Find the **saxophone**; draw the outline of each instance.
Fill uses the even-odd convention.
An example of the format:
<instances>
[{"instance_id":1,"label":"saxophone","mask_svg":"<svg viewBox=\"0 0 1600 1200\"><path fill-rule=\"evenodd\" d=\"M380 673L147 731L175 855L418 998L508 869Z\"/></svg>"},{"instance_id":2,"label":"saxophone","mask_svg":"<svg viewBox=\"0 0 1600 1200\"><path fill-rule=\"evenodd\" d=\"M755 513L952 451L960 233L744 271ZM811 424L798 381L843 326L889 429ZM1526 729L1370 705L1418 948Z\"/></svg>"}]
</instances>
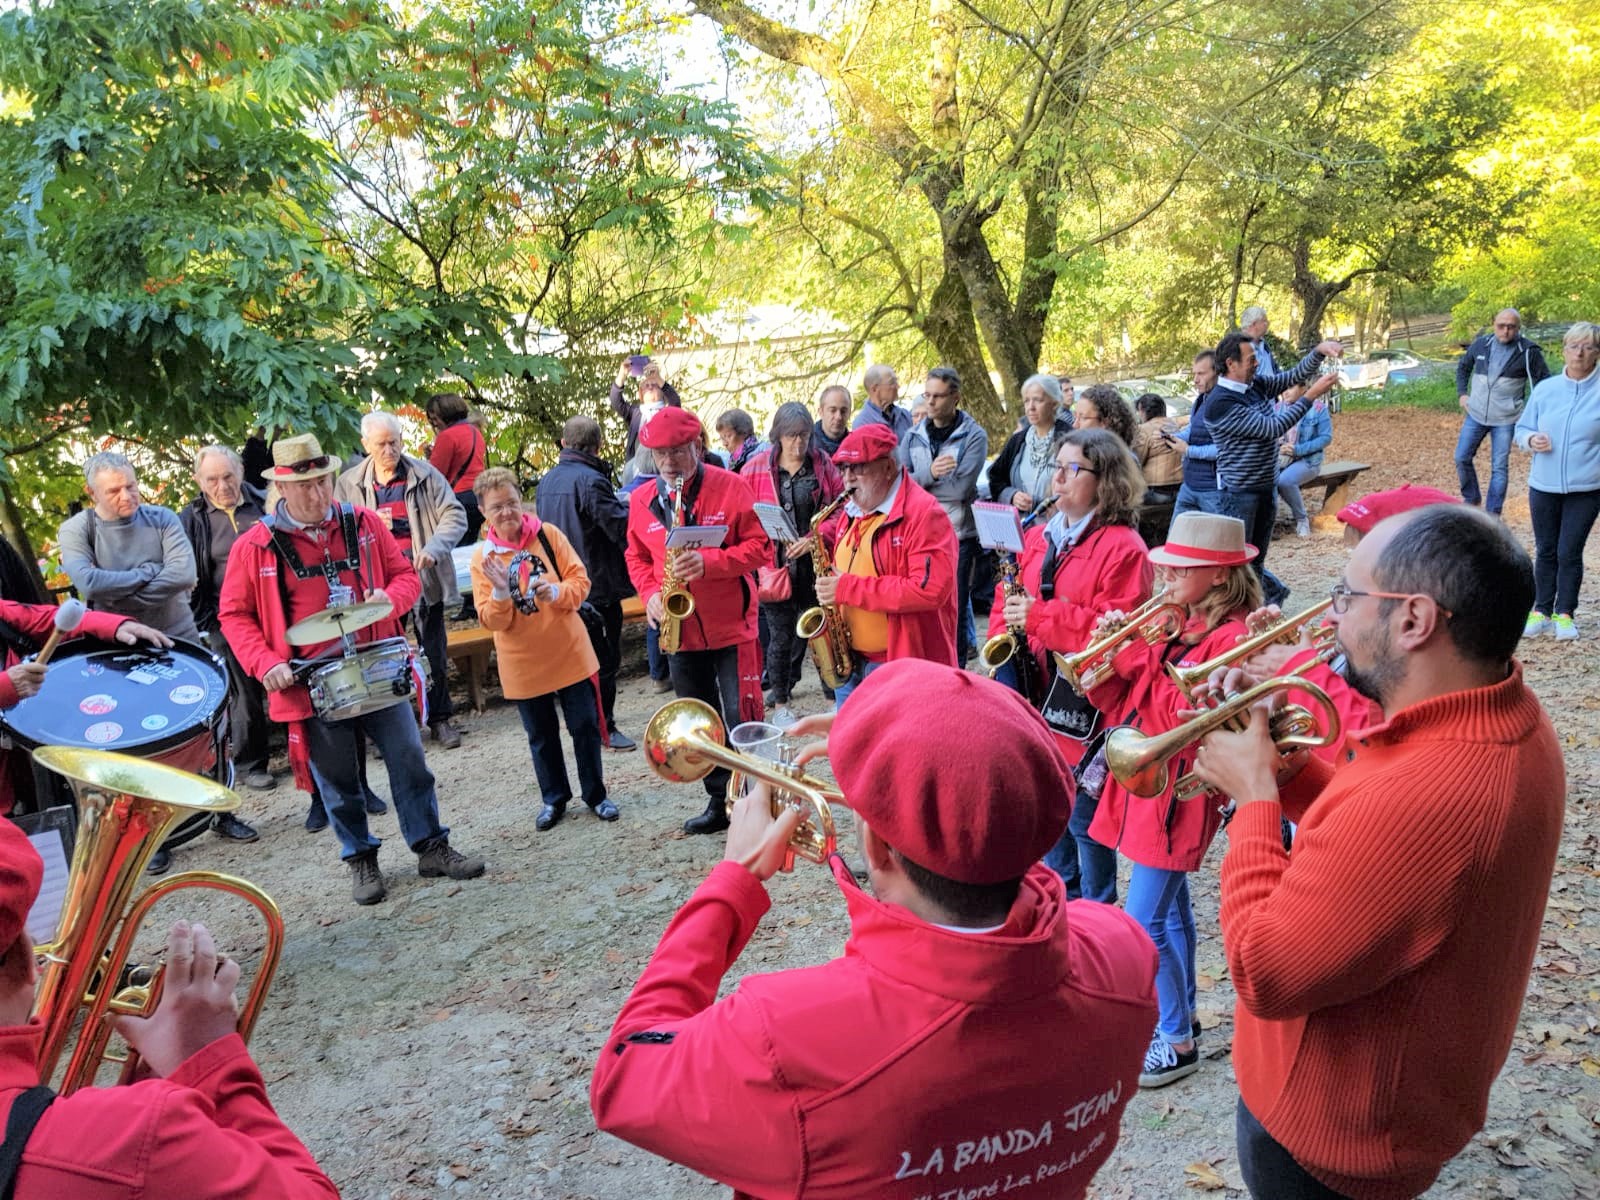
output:
<instances>
[{"instance_id":1,"label":"saxophone","mask_svg":"<svg viewBox=\"0 0 1600 1200\"><path fill-rule=\"evenodd\" d=\"M661 597L663 616L658 628L658 645L661 653L669 655L679 652L681 644L681 623L695 611L695 599L677 576L675 568L675 552L665 549ZM672 490L672 528L676 528L683 522L682 487L681 480Z\"/></svg>"},{"instance_id":2,"label":"saxophone","mask_svg":"<svg viewBox=\"0 0 1600 1200\"><path fill-rule=\"evenodd\" d=\"M1008 625L1006 631L989 639L980 650L980 659L989 677L993 678L1007 662L1012 662L1017 691L1033 705L1039 698L1039 674L1036 660L1029 647L1024 625ZM1019 579L1019 568L1015 555L1008 553L1001 567L1005 597L1027 594Z\"/></svg>"},{"instance_id":3,"label":"saxophone","mask_svg":"<svg viewBox=\"0 0 1600 1200\"><path fill-rule=\"evenodd\" d=\"M835 605L824 606L819 604L803 612L798 619L796 628L797 636L806 641L822 682L835 690L849 680L855 669L855 662L851 647L848 626L839 607ZM848 499L848 493L843 493L813 516L810 528L813 544L811 550L815 573L818 578L832 571L820 533L820 526Z\"/></svg>"}]
</instances>

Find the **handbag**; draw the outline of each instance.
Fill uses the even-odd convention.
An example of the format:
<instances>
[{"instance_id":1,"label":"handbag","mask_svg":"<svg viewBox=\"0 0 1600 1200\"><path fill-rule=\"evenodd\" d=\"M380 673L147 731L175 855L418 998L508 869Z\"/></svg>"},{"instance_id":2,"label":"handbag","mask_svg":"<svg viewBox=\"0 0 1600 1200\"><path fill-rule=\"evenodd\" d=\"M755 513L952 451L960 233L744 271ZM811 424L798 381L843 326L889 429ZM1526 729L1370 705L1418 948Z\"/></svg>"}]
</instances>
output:
<instances>
[{"instance_id":1,"label":"handbag","mask_svg":"<svg viewBox=\"0 0 1600 1200\"><path fill-rule=\"evenodd\" d=\"M757 568L758 600L762 603L779 603L790 600L793 594L793 583L787 566L764 565Z\"/></svg>"}]
</instances>

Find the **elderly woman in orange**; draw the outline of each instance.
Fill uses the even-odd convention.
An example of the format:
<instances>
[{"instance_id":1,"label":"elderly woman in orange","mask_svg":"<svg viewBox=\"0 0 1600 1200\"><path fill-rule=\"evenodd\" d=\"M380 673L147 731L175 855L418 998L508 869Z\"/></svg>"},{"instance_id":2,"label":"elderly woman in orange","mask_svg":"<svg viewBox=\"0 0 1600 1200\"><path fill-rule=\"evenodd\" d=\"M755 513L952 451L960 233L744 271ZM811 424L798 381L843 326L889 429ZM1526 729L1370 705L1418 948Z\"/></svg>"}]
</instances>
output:
<instances>
[{"instance_id":1,"label":"elderly woman in orange","mask_svg":"<svg viewBox=\"0 0 1600 1200\"><path fill-rule=\"evenodd\" d=\"M591 588L587 572L563 532L524 510L516 476L502 467L481 472L473 486L485 519L483 539L470 562L475 604L481 625L493 632L502 693L517 704L527 736L543 802L535 827L545 832L561 820L571 796L557 718L558 702L573 742L583 800L601 820L614 821L619 812L607 796L602 767L603 734L599 703L598 663L579 610Z\"/></svg>"}]
</instances>

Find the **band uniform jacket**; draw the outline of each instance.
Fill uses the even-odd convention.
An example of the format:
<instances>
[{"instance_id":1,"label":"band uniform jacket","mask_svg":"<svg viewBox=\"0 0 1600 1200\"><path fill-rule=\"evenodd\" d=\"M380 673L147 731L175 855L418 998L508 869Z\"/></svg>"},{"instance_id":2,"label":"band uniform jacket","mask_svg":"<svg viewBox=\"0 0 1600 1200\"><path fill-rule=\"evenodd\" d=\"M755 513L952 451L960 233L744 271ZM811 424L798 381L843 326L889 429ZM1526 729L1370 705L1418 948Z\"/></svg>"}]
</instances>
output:
<instances>
[{"instance_id":1,"label":"band uniform jacket","mask_svg":"<svg viewBox=\"0 0 1600 1200\"><path fill-rule=\"evenodd\" d=\"M703 463L684 491L685 522L700 526L727 526L727 533L720 548L700 550L705 562L705 577L685 585L695 601L695 611L682 622L680 649L686 651L717 649L753 641L757 638L757 597L754 572L771 559L771 544L754 511L752 491L744 480L723 468ZM666 533L656 486L648 482L630 494L626 561L635 589L645 603L662 589Z\"/></svg>"}]
</instances>

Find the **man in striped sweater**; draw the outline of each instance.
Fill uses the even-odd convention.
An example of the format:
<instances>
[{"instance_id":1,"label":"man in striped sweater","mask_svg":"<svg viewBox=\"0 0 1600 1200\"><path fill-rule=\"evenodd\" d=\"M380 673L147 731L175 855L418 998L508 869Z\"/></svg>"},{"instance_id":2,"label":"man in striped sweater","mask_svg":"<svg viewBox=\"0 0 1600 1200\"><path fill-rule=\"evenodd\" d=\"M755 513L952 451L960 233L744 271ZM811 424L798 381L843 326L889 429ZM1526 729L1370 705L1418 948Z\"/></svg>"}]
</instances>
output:
<instances>
[{"instance_id":1,"label":"man in striped sweater","mask_svg":"<svg viewBox=\"0 0 1600 1200\"><path fill-rule=\"evenodd\" d=\"M1509 1052L1534 959L1562 828L1566 784L1558 737L1513 656L1533 594L1532 563L1512 534L1497 520L1465 505L1441 504L1382 520L1359 542L1333 595L1332 615L1350 686L1382 706L1382 722L1356 731L1334 762L1313 758L1279 788L1280 761L1259 708L1244 731L1212 733L1202 743L1195 770L1238 803L1221 872L1221 924L1229 970L1238 995L1233 1061L1242 1094L1236 1119L1240 1169L1253 1196L1275 1200L1407 1200L1422 1193L1485 1122L1489 1090ZM1300 821L1291 856L1280 839L1280 819ZM1219 682L1226 692L1252 682L1236 670Z\"/></svg>"},{"instance_id":2,"label":"man in striped sweater","mask_svg":"<svg viewBox=\"0 0 1600 1200\"><path fill-rule=\"evenodd\" d=\"M1342 355L1342 346L1336 341L1323 341L1292 369L1276 374L1259 374L1255 348L1248 336L1238 331L1225 335L1214 353L1219 378L1206 403L1206 425L1217 446L1217 468L1222 512L1245 522L1248 542L1259 551L1253 565L1261 577L1266 603L1281 603L1288 590L1264 568L1276 513L1275 485L1278 441L1288 430L1295 427L1314 401L1334 385L1334 375L1319 378L1298 402L1274 413L1272 399L1288 389L1312 380L1326 357Z\"/></svg>"}]
</instances>

